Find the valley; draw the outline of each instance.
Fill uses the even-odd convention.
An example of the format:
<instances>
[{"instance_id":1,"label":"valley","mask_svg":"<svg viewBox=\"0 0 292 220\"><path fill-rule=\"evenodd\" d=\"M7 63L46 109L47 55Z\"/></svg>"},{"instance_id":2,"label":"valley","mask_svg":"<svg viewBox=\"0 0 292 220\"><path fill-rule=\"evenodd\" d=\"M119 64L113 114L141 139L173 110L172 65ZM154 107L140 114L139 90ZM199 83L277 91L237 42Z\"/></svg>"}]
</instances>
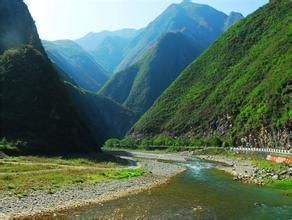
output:
<instances>
[{"instance_id":1,"label":"valley","mask_svg":"<svg viewBox=\"0 0 292 220\"><path fill-rule=\"evenodd\" d=\"M238 5L223 0L219 6L216 1L210 0L210 5L197 3L197 0L140 2L116 1L66 1L0 0L0 200L0 219L266 219L292 219L292 154L291 150L292 132L292 69L291 33L292 1L261 0L248 3L244 0L238 0Z\"/></svg>"}]
</instances>

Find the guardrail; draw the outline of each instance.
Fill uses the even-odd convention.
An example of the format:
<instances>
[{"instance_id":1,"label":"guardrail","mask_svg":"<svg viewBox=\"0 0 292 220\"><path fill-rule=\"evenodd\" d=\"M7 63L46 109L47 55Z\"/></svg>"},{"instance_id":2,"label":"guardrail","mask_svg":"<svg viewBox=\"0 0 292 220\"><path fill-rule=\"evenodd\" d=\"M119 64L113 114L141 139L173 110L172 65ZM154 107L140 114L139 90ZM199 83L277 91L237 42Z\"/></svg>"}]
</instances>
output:
<instances>
[{"instance_id":1,"label":"guardrail","mask_svg":"<svg viewBox=\"0 0 292 220\"><path fill-rule=\"evenodd\" d=\"M236 151L240 151L255 152L259 152L274 153L285 154L292 155L292 151L291 149L289 150L280 149L264 148L248 148L239 147L235 148L230 148L231 150Z\"/></svg>"}]
</instances>

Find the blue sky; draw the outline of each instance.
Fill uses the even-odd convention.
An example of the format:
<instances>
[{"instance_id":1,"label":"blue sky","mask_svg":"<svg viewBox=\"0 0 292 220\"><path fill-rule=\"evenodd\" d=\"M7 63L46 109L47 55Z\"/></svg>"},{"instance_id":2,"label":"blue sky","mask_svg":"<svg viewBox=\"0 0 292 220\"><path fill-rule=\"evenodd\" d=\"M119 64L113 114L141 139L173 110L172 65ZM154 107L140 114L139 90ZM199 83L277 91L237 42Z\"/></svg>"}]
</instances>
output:
<instances>
[{"instance_id":1,"label":"blue sky","mask_svg":"<svg viewBox=\"0 0 292 220\"><path fill-rule=\"evenodd\" d=\"M50 40L65 39L76 39L81 37L90 32L96 32L104 30L115 30L123 28L140 28L144 27L166 9L171 3L180 3L182 0L25 0L30 10L38 28L39 33L42 39ZM268 2L268 0L193 0L193 2L207 4L215 8L228 14L232 11L236 11L240 12L246 16Z\"/></svg>"}]
</instances>

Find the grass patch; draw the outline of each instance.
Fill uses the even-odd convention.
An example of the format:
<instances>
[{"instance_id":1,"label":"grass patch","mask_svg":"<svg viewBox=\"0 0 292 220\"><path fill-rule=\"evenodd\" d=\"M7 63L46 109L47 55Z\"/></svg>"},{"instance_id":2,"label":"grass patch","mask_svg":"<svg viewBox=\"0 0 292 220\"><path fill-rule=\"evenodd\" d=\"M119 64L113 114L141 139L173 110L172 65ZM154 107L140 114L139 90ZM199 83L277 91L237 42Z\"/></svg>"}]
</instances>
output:
<instances>
[{"instance_id":1,"label":"grass patch","mask_svg":"<svg viewBox=\"0 0 292 220\"><path fill-rule=\"evenodd\" d=\"M102 154L100 155L77 155L62 157L23 156L5 158L0 160L0 194L14 194L24 196L35 190L45 190L49 193L54 193L59 188L77 184L92 184L113 179L120 179L133 177L143 175L144 171L141 169L125 169L115 170L113 169L128 164L127 160L121 159L108 154ZM106 168L106 170L100 169L98 168Z\"/></svg>"},{"instance_id":2,"label":"grass patch","mask_svg":"<svg viewBox=\"0 0 292 220\"><path fill-rule=\"evenodd\" d=\"M259 168L264 168L262 169L266 168L273 169L275 171L281 170L287 168L288 166L288 164L280 163L274 163L270 161L261 159L257 160L253 160L253 163Z\"/></svg>"},{"instance_id":3,"label":"grass patch","mask_svg":"<svg viewBox=\"0 0 292 220\"><path fill-rule=\"evenodd\" d=\"M31 156L26 156L12 157L4 158L3 161L6 162L34 163L49 164L59 165L78 166L91 166L103 168L113 168L118 166L119 165L127 165L127 161L120 158L118 158L108 154L93 154L89 155L78 155L62 156L64 157L59 156L53 157Z\"/></svg>"},{"instance_id":4,"label":"grass patch","mask_svg":"<svg viewBox=\"0 0 292 220\"><path fill-rule=\"evenodd\" d=\"M133 177L140 176L144 174L144 170L142 169L126 169L128 170L114 171L109 171L104 173L105 176L113 179L121 179Z\"/></svg>"},{"instance_id":5,"label":"grass patch","mask_svg":"<svg viewBox=\"0 0 292 220\"><path fill-rule=\"evenodd\" d=\"M5 174L0 174L0 193L9 193L22 195L23 194L27 194L33 191L38 190L46 190L52 194L56 189L65 187L70 185L79 184L94 184L100 182L107 181L113 179L121 179L139 176L145 172L141 169L133 170L135 169L123 170L111 170L107 171L88 169L73 169L65 169L56 171L28 174L9 175Z\"/></svg>"},{"instance_id":6,"label":"grass patch","mask_svg":"<svg viewBox=\"0 0 292 220\"><path fill-rule=\"evenodd\" d=\"M32 165L16 164L12 164L0 162L0 173L16 173L20 172L35 171L45 170L50 169L55 169L59 167L56 165L36 165L30 164Z\"/></svg>"}]
</instances>

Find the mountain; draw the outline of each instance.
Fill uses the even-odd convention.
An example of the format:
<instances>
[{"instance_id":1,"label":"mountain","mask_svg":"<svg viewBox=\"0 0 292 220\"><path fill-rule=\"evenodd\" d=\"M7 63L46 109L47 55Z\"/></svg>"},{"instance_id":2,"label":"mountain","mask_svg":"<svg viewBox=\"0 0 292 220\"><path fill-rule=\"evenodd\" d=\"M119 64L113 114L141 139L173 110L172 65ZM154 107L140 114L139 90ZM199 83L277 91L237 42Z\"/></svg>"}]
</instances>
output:
<instances>
[{"instance_id":1,"label":"mountain","mask_svg":"<svg viewBox=\"0 0 292 220\"><path fill-rule=\"evenodd\" d=\"M83 118L91 129L98 141L102 143L109 138L113 137L118 138L122 138L131 127L137 120L137 116L133 112L105 97L85 90L66 82L66 86L76 107Z\"/></svg>"},{"instance_id":2,"label":"mountain","mask_svg":"<svg viewBox=\"0 0 292 220\"><path fill-rule=\"evenodd\" d=\"M97 92L103 85L107 81L108 77L106 72L91 56L91 55L74 42L69 40L61 40L53 42L43 41L44 47L50 59L70 76L77 84L79 86L85 89L93 92Z\"/></svg>"},{"instance_id":3,"label":"mountain","mask_svg":"<svg viewBox=\"0 0 292 220\"><path fill-rule=\"evenodd\" d=\"M0 33L0 51L1 55L5 50L12 48L20 47L26 44L34 45L35 48L41 52L44 52L41 42L40 42L36 27L35 28L34 22L28 10L22 5L21 1L15 1L1 0L0 3ZM18 16L13 16L12 6L16 7L14 13ZM22 21L19 15L24 16Z\"/></svg>"},{"instance_id":4,"label":"mountain","mask_svg":"<svg viewBox=\"0 0 292 220\"><path fill-rule=\"evenodd\" d=\"M115 74L106 84L101 90L100 93L112 99L137 112L144 113L162 93L176 78L181 71L197 56L202 52L193 42L180 32L177 33L169 33L165 35L159 40L157 44L152 47L139 62L125 70Z\"/></svg>"},{"instance_id":5,"label":"mountain","mask_svg":"<svg viewBox=\"0 0 292 220\"><path fill-rule=\"evenodd\" d=\"M160 37L169 32L181 32L193 39L196 45L200 45L200 49L206 49L211 44L224 32L227 20L231 20L227 15L207 5L196 4L189 1L183 1L182 3L170 5L163 13L145 28L132 40L127 49L128 51L125 57L116 69L116 72L123 70L140 60L146 51L157 42Z\"/></svg>"},{"instance_id":6,"label":"mountain","mask_svg":"<svg viewBox=\"0 0 292 220\"><path fill-rule=\"evenodd\" d=\"M106 31L95 33L90 33L78 40L76 40L77 43L90 53L97 63L101 64L101 66L111 74L114 73L115 68L117 67L124 57L127 51L126 49L131 41L139 32L139 30L131 29L124 29L116 31Z\"/></svg>"},{"instance_id":7,"label":"mountain","mask_svg":"<svg viewBox=\"0 0 292 220\"><path fill-rule=\"evenodd\" d=\"M104 40L108 37L118 37L122 38L129 39L133 38L137 33L137 30L135 29L120 29L122 30L112 31L105 31L94 33L93 32L89 33L83 37L79 39L76 40L76 44L77 43L86 50L89 51L93 51L102 44Z\"/></svg>"},{"instance_id":8,"label":"mountain","mask_svg":"<svg viewBox=\"0 0 292 220\"><path fill-rule=\"evenodd\" d=\"M224 30L225 26L237 21L238 14L232 13L229 17L223 13L205 5L195 4L185 0L182 4L172 4L167 10L146 28L142 30L140 35L133 40L137 47L133 46L134 49L129 51L130 55L134 51L135 56L140 57L137 53L141 53L142 58L129 67L113 75L100 91L100 94L108 97L141 114L145 112L172 82L176 79L179 74L185 67L205 50Z\"/></svg>"},{"instance_id":9,"label":"mountain","mask_svg":"<svg viewBox=\"0 0 292 220\"><path fill-rule=\"evenodd\" d=\"M131 130L131 137L140 138L153 137L159 135L174 137L206 139L216 137L227 144L244 146L263 147L291 147L290 136L292 124L291 100L292 82L291 78L292 74L291 58L292 50L290 46L291 38L291 11L292 3L288 0L282 1L272 1L230 29L221 37L205 52L183 71L176 81L172 84L143 116Z\"/></svg>"},{"instance_id":10,"label":"mountain","mask_svg":"<svg viewBox=\"0 0 292 220\"><path fill-rule=\"evenodd\" d=\"M226 20L224 26L224 30L227 30L234 24L238 21L244 18L242 14L237 12L231 12L227 19Z\"/></svg>"},{"instance_id":11,"label":"mountain","mask_svg":"<svg viewBox=\"0 0 292 220\"><path fill-rule=\"evenodd\" d=\"M98 150L96 141L88 128L75 110L64 86L45 53L38 35L36 27L27 7L22 0L0 0L0 25L1 29L0 40L0 75L1 89L0 93L1 101L1 111L0 115L1 123L1 130L0 137L14 143L23 151L43 153L78 152L82 152Z\"/></svg>"},{"instance_id":12,"label":"mountain","mask_svg":"<svg viewBox=\"0 0 292 220\"><path fill-rule=\"evenodd\" d=\"M110 36L105 38L103 42L94 50L91 53L95 60L103 66L109 73L113 74L116 67L117 67L124 57L126 53L126 49L131 40L131 39L127 38L123 38L118 36Z\"/></svg>"}]
</instances>

